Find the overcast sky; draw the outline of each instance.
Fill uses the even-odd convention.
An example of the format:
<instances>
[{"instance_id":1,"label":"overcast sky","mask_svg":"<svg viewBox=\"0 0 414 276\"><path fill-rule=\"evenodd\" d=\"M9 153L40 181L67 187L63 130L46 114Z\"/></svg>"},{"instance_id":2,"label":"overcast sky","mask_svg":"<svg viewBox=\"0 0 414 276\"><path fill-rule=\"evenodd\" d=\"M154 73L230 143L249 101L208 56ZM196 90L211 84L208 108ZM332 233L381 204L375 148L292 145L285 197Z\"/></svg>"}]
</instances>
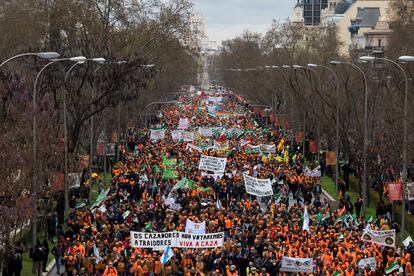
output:
<instances>
[{"instance_id":1,"label":"overcast sky","mask_svg":"<svg viewBox=\"0 0 414 276\"><path fill-rule=\"evenodd\" d=\"M195 4L195 10L203 15L205 26L205 31L210 40L217 41L217 44L221 44L221 41L229 38L233 38L247 29L251 31L264 33L269 28L273 19L284 21L292 14L293 8L297 1L295 0L192 0Z\"/></svg>"}]
</instances>

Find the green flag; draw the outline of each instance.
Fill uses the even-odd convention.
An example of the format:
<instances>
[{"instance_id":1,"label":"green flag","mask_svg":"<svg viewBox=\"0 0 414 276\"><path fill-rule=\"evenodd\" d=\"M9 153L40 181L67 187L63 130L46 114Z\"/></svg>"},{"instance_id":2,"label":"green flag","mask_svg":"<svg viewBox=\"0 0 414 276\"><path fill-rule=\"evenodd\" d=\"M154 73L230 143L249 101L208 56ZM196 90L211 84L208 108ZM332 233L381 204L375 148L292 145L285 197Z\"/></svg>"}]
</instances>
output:
<instances>
[{"instance_id":1,"label":"green flag","mask_svg":"<svg viewBox=\"0 0 414 276\"><path fill-rule=\"evenodd\" d=\"M155 190L158 188L157 182L154 178L153 180L153 184L152 189Z\"/></svg>"},{"instance_id":2,"label":"green flag","mask_svg":"<svg viewBox=\"0 0 414 276\"><path fill-rule=\"evenodd\" d=\"M337 270L330 276L340 276L340 272Z\"/></svg>"},{"instance_id":3,"label":"green flag","mask_svg":"<svg viewBox=\"0 0 414 276\"><path fill-rule=\"evenodd\" d=\"M279 204L281 200L281 196L280 193L277 193L275 196L275 204Z\"/></svg>"},{"instance_id":4,"label":"green flag","mask_svg":"<svg viewBox=\"0 0 414 276\"><path fill-rule=\"evenodd\" d=\"M186 178L185 177L183 178L176 183L172 189L173 190L177 190L183 187L186 182Z\"/></svg>"},{"instance_id":5,"label":"green flag","mask_svg":"<svg viewBox=\"0 0 414 276\"><path fill-rule=\"evenodd\" d=\"M323 216L322 212L320 212L318 213L316 218L318 223L322 222Z\"/></svg>"},{"instance_id":6,"label":"green flag","mask_svg":"<svg viewBox=\"0 0 414 276\"><path fill-rule=\"evenodd\" d=\"M193 181L189 179L186 179L184 187L185 188L192 190L196 188L196 182Z\"/></svg>"},{"instance_id":7,"label":"green flag","mask_svg":"<svg viewBox=\"0 0 414 276\"><path fill-rule=\"evenodd\" d=\"M147 231L148 231L152 230L153 226L152 227L152 222L148 222L146 225L144 230Z\"/></svg>"},{"instance_id":8,"label":"green flag","mask_svg":"<svg viewBox=\"0 0 414 276\"><path fill-rule=\"evenodd\" d=\"M156 163L153 167L153 168L155 172L156 173L160 173L161 171L157 165Z\"/></svg>"},{"instance_id":9,"label":"green flag","mask_svg":"<svg viewBox=\"0 0 414 276\"><path fill-rule=\"evenodd\" d=\"M105 192L103 189L96 200L96 202L101 202L105 200L107 196L106 192Z\"/></svg>"},{"instance_id":10,"label":"green flag","mask_svg":"<svg viewBox=\"0 0 414 276\"><path fill-rule=\"evenodd\" d=\"M343 238L344 240L344 235L342 234L340 234L338 238L338 241L342 240Z\"/></svg>"},{"instance_id":11,"label":"green flag","mask_svg":"<svg viewBox=\"0 0 414 276\"><path fill-rule=\"evenodd\" d=\"M178 166L180 169L184 169L184 161L183 160L179 160Z\"/></svg>"},{"instance_id":12,"label":"green flag","mask_svg":"<svg viewBox=\"0 0 414 276\"><path fill-rule=\"evenodd\" d=\"M399 269L400 267L400 265L398 261L395 261L397 262L391 264L386 268L385 273L388 274L389 274Z\"/></svg>"},{"instance_id":13,"label":"green flag","mask_svg":"<svg viewBox=\"0 0 414 276\"><path fill-rule=\"evenodd\" d=\"M164 169L162 177L164 179L177 179L178 177L178 173L175 169L169 168L165 168L167 169Z\"/></svg>"},{"instance_id":14,"label":"green flag","mask_svg":"<svg viewBox=\"0 0 414 276\"><path fill-rule=\"evenodd\" d=\"M177 160L173 158L166 159L168 158L163 157L163 164L164 168L167 167L171 167L176 166L177 162Z\"/></svg>"}]
</instances>

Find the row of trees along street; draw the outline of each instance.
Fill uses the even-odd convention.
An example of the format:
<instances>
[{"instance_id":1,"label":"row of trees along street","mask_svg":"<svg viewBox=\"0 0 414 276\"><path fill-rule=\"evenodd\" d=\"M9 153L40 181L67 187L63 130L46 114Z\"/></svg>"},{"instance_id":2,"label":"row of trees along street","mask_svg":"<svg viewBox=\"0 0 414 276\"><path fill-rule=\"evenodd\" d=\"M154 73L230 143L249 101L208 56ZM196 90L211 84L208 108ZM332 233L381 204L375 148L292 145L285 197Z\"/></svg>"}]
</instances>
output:
<instances>
[{"instance_id":1,"label":"row of trees along street","mask_svg":"<svg viewBox=\"0 0 414 276\"><path fill-rule=\"evenodd\" d=\"M0 61L21 53L49 51L57 51L62 57L85 56L89 58L103 57L108 61L126 61L126 63L104 65L96 71L99 64L88 62L78 66L71 72L67 84L68 136L69 171L79 171L78 154L88 154L90 119L94 115L95 135L103 131L110 133L116 131L117 105L121 104L121 130L137 124L144 107L149 103L161 99L178 90L183 83L192 83L196 76L197 47L188 47L197 43L195 34L191 30L190 18L193 12L192 4L185 0L161 1L156 0L138 1L111 0L107 1L95 0L82 1L76 0L64 0L40 1L36 0L12 1L7 0L0 7ZM13 230L32 218L34 197L42 199L45 204L39 204L39 214L51 212L53 194L49 184L56 172L63 172L63 137L63 92L65 88L64 75L72 64L61 62L53 65L44 72L39 80L36 113L38 122L37 131L37 164L33 166L32 150L33 84L35 76L47 61L30 57L15 59L1 69L0 104L0 218L0 244L7 243ZM32 189L30 185L34 168L37 172L37 186ZM92 88L95 92L95 98L91 97Z\"/></svg>"},{"instance_id":2,"label":"row of trees along street","mask_svg":"<svg viewBox=\"0 0 414 276\"><path fill-rule=\"evenodd\" d=\"M279 118L286 118L290 126L297 130L302 131L304 112L306 113L306 139L316 139L318 126L320 131L321 141L328 150L335 150L336 136L336 105L335 80L331 72L322 68L312 68L314 72L306 68L306 64L319 64L329 66L336 71L339 81L339 138L340 157L342 161L348 160L355 170L357 178L361 179L364 133L364 83L360 72L353 67L344 65L334 66L328 65L331 60L346 61L359 64L368 77L368 134L367 183L382 196L382 185L376 185L378 177L392 167L396 173L401 170L403 135L404 78L400 70L391 64L378 61L365 63L359 63L358 58L362 53L352 52L350 57L339 56L338 49L341 43L337 38L335 27L307 29L292 23L282 23L274 21L265 34L254 33L247 31L235 38L224 42L222 50L216 59L224 86L233 88L246 96L252 104L273 105L271 99L277 98L276 111ZM393 31L389 39L385 52L385 57L397 61L401 55L413 55L412 48L414 38L411 34L414 27L414 6L412 1L395 0L390 2L390 11L392 19L390 26ZM408 109L408 126L414 124L414 103L413 90L414 64L402 64L410 83ZM414 129L408 127L408 149L407 153L409 168L413 167L414 149ZM295 64L304 66L303 70L293 70Z\"/></svg>"}]
</instances>

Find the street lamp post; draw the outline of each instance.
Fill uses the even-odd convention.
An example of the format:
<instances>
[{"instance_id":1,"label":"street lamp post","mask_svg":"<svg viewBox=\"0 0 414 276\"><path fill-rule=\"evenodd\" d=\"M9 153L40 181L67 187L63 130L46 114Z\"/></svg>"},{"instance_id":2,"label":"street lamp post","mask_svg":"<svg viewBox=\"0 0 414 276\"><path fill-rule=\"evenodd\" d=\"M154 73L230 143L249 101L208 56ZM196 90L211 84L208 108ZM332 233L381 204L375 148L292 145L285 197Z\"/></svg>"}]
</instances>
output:
<instances>
[{"instance_id":1,"label":"street lamp post","mask_svg":"<svg viewBox=\"0 0 414 276\"><path fill-rule=\"evenodd\" d=\"M364 96L364 132L363 155L363 206L363 210L362 215L365 216L366 212L369 188L367 184L366 177L366 165L367 159L366 155L367 149L367 130L368 108L368 87L366 74L364 72L360 67L352 63L343 61L338 61L334 60L329 63L333 65L338 65L342 64L349 65L355 68L362 74L363 78L365 91ZM338 155L336 158L339 159Z\"/></svg>"},{"instance_id":2,"label":"street lamp post","mask_svg":"<svg viewBox=\"0 0 414 276\"><path fill-rule=\"evenodd\" d=\"M339 83L337 75L335 71L331 68L327 66L323 65L311 64L306 65L311 68L321 67L322 68L326 69L331 72L335 79L336 89L336 169L335 184L336 192L338 195L338 190L339 168ZM319 145L319 141L318 144Z\"/></svg>"},{"instance_id":3,"label":"street lamp post","mask_svg":"<svg viewBox=\"0 0 414 276\"><path fill-rule=\"evenodd\" d=\"M9 62L15 59L26 56L33 56L38 57L44 59L55 59L60 57L60 54L56 52L41 52L37 53L25 53L17 55L14 56L6 60L0 64L0 68L2 67Z\"/></svg>"},{"instance_id":4,"label":"street lamp post","mask_svg":"<svg viewBox=\"0 0 414 276\"><path fill-rule=\"evenodd\" d=\"M70 73L77 65L84 64L86 60L87 61L93 61L98 63L102 63L105 62L105 58L91 58L93 59L88 59L77 62L71 66L65 75L64 82L65 89L64 92L64 145L65 149L64 158L64 171L65 169L64 178L64 207L65 217L68 213L69 207L69 198L68 175L68 150L67 127L67 89L68 91L67 85L67 81Z\"/></svg>"},{"instance_id":5,"label":"street lamp post","mask_svg":"<svg viewBox=\"0 0 414 276\"><path fill-rule=\"evenodd\" d=\"M41 68L36 77L34 82L33 93L33 178L31 190L32 194L34 194L36 186L36 179L37 175L36 171L37 167L37 148L36 140L37 136L36 132L37 130L36 111L36 107L37 85L38 81L42 73L50 66L58 62L66 61L79 62L86 60L86 58L82 56L77 57L56 59L51 61ZM34 211L34 221L32 224L32 244L35 245L36 243L36 235L37 233L36 228L36 224L37 216L36 205Z\"/></svg>"},{"instance_id":6,"label":"street lamp post","mask_svg":"<svg viewBox=\"0 0 414 276\"><path fill-rule=\"evenodd\" d=\"M401 227L402 228L401 235L401 240L404 240L405 226L405 193L407 177L407 127L408 105L408 79L407 74L401 65L391 59L367 56L362 56L359 60L368 61L381 60L389 62L395 65L402 73L404 77L405 83L404 97L403 126L403 163L402 182L401 180L403 193L402 202ZM401 56L398 60L405 62L414 62L414 56Z\"/></svg>"},{"instance_id":7,"label":"street lamp post","mask_svg":"<svg viewBox=\"0 0 414 276\"><path fill-rule=\"evenodd\" d=\"M321 80L319 75L315 70L310 67L303 66L297 65L293 65L293 68L296 69L302 69L306 70L306 69L314 73L317 78L318 82L318 86L320 89L321 85ZM319 147L320 149L319 142L320 144L319 129L319 121L317 124L317 134L318 146L318 150L317 154L318 162L320 161L320 152ZM305 154L305 150L303 148L303 154ZM304 117L304 121L305 123L305 119ZM313 111L313 106L312 109Z\"/></svg>"}]
</instances>

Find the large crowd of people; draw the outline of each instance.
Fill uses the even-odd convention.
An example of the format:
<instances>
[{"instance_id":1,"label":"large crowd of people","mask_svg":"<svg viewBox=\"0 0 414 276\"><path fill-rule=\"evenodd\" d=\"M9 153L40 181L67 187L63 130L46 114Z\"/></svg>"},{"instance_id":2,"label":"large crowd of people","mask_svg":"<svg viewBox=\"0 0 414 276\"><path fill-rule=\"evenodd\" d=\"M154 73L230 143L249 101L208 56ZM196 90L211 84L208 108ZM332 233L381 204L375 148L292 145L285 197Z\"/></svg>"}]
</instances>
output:
<instances>
[{"instance_id":1,"label":"large crowd of people","mask_svg":"<svg viewBox=\"0 0 414 276\"><path fill-rule=\"evenodd\" d=\"M386 214L375 219L367 219L360 215L362 203L351 204L345 192L337 210L331 209L329 202L322 194L319 176L306 173L316 168L317 164L304 165L301 146L287 136L283 129L258 123L243 99L224 89L214 90L188 94L180 98L182 104L163 107L152 128L164 132L158 138L151 137L151 129L129 129L128 142L120 147L121 159L112 170L112 183L105 199L93 209L82 207L73 209L66 221L69 229L59 240L59 244L55 250L63 261L67 275L131 275L135 276L160 275L290 275L282 267L282 257L312 259L312 273L299 271L299 275L365 275L396 275L402 271L407 275L414 275L412 268L412 243L406 248L400 249L362 240L363 229L388 230L394 226ZM187 219L196 223L205 222L207 233L224 232L223 246L207 248L172 248L173 256L164 264L161 257L166 249L132 247L130 231L157 233L176 231L185 232ZM246 192L243 174L259 179L271 179L273 195L259 197ZM200 155L227 158L225 170L222 174L199 170ZM172 133L181 127L194 136L176 138ZM374 258L376 265L361 265L360 260ZM275 150L262 149L256 145L265 145ZM388 270L398 262L399 269ZM198 128L205 128L207 132L200 132Z\"/></svg>"}]
</instances>

